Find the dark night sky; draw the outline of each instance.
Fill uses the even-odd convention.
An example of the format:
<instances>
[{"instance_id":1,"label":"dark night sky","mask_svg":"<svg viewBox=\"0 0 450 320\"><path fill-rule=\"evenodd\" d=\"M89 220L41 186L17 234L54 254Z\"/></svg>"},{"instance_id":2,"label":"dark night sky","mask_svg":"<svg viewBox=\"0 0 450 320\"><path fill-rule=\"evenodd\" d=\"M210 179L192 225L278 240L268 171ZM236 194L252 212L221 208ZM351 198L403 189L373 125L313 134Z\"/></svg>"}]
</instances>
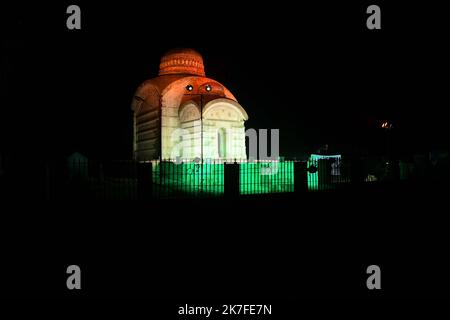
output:
<instances>
[{"instance_id":1,"label":"dark night sky","mask_svg":"<svg viewBox=\"0 0 450 320\"><path fill-rule=\"evenodd\" d=\"M301 2L297 5L287 1L243 7L243 1L219 2L173 2L158 5L155 1L97 2L75 1L82 8L82 31L66 30L66 7L73 3L18 5L2 9L1 143L3 149L20 154L61 155L77 150L99 158L125 159L131 157L132 129L131 97L140 83L157 75L159 60L164 51L176 47L191 47L203 54L208 76L221 82L233 92L250 116L247 127L260 128L279 128L281 132L281 155L298 156L327 142L335 150L367 150L376 153L383 149L383 133L374 129L376 120L388 118L396 123L395 137L398 150L403 153L426 151L433 147L448 147L447 102L448 49L444 10L436 5L413 4L409 1L390 3L378 2L382 10L382 31L368 31L365 26L365 9L370 3Z\"/></svg>"}]
</instances>

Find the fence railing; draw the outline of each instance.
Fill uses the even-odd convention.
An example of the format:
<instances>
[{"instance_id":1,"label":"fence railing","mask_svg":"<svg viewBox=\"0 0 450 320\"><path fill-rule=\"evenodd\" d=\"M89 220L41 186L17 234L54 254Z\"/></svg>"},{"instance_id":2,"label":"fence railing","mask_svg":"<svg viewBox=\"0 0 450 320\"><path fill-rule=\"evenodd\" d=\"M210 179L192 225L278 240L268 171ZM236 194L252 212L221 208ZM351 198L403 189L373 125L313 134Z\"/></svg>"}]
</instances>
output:
<instances>
[{"instance_id":1,"label":"fence railing","mask_svg":"<svg viewBox=\"0 0 450 320\"><path fill-rule=\"evenodd\" d=\"M159 198L178 197L205 197L218 196L224 194L224 164L211 162L205 163L200 163L194 162L177 164L176 162L168 161L152 161L151 164L153 174L152 178L153 188L153 196Z\"/></svg>"},{"instance_id":2,"label":"fence railing","mask_svg":"<svg viewBox=\"0 0 450 320\"><path fill-rule=\"evenodd\" d=\"M168 160L156 160L144 162L126 161L115 161L103 162L87 160L73 160L60 167L51 167L46 176L46 183L49 194L46 198L55 198L66 197L72 198L111 199L126 200L156 198L180 198L233 196L259 194L288 193L303 191L320 191L340 188L352 183L362 183L366 181L371 181L371 174L367 175L360 161L350 161L339 158L316 159L312 158L307 161L284 160L276 161L249 161L245 160L225 162L221 160L214 161L188 161L180 162Z\"/></svg>"},{"instance_id":3,"label":"fence railing","mask_svg":"<svg viewBox=\"0 0 450 320\"><path fill-rule=\"evenodd\" d=\"M254 194L275 193L294 192L294 161L283 161L279 162L275 161L263 161L261 162L249 162L240 164L239 177L239 186L240 194Z\"/></svg>"},{"instance_id":4,"label":"fence railing","mask_svg":"<svg viewBox=\"0 0 450 320\"><path fill-rule=\"evenodd\" d=\"M108 200L112 199L123 200L128 200L137 199L137 186L138 176L136 168L136 163L132 161L112 161L108 162L86 161L77 160L68 162L67 168L59 168L58 172L50 176L50 185L53 186L53 194L57 197L77 197L101 200Z\"/></svg>"},{"instance_id":5,"label":"fence railing","mask_svg":"<svg viewBox=\"0 0 450 320\"><path fill-rule=\"evenodd\" d=\"M334 189L347 183L351 182L351 176L350 163L343 161L339 158L330 158L328 159L311 159L307 161L308 169L307 177L308 181L308 190L313 191Z\"/></svg>"}]
</instances>

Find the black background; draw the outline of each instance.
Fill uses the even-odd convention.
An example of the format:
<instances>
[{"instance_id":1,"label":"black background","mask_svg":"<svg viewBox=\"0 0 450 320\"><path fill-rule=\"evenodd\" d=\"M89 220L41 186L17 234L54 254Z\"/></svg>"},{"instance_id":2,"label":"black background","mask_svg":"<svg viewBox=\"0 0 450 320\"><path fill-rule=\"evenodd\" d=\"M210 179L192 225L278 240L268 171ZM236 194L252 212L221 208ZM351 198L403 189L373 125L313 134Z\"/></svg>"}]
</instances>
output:
<instances>
[{"instance_id":1,"label":"black background","mask_svg":"<svg viewBox=\"0 0 450 320\"><path fill-rule=\"evenodd\" d=\"M436 2L377 2L382 10L382 30L367 30L365 10L370 3L336 2L263 3L223 2L98 2L77 1L82 10L82 30L67 31L65 10L70 3L24 3L2 7L2 71L1 146L19 162L25 163L34 159L62 157L76 150L99 159L127 159L131 158L132 122L130 104L134 91L144 80L156 76L160 57L167 50L176 47L192 47L203 54L208 76L221 82L231 90L250 115L247 126L255 128L281 128L281 153L290 157L303 155L326 143L336 147L379 155L384 144L375 128L377 119L392 119L398 128L397 144L399 152L406 154L426 152L435 147L448 147L446 108L448 56L445 10ZM345 195L312 196L307 199L261 199L218 203L211 201L136 203L47 203L3 200L2 209L2 246L5 250L2 292L7 296L87 298L145 297L164 300L171 315L176 302L182 304L192 301L284 301L284 307L295 305L302 298L388 298L445 297L448 280L446 276L447 233L444 221L447 206L444 192L433 190L421 194ZM83 289L79 292L67 291L65 267L77 263L82 269ZM381 265L383 290L377 292L367 291L365 268L371 264Z\"/></svg>"},{"instance_id":2,"label":"black background","mask_svg":"<svg viewBox=\"0 0 450 320\"><path fill-rule=\"evenodd\" d=\"M371 154L383 153L384 139L376 127L379 120L390 119L397 127L397 151L402 154L427 152L443 145L448 148L445 108L446 76L448 68L444 10L437 5L407 2L383 3L383 30L371 31L366 28L367 3L321 2L263 4L245 5L238 1L201 3L187 2L173 2L79 3L82 8L82 28L79 32L66 29L67 3L17 4L14 8L4 10L3 63L6 74L1 87L7 90L2 110L2 143L19 152L35 154L40 157L69 154L76 151L101 159L129 159L132 151L132 115L129 103L139 83L157 75L160 56L173 47L192 47L204 55L207 75L221 82L231 90L248 112L250 118L246 125L251 128L280 128L281 154L287 157L300 157L326 143L340 152L356 149Z\"/></svg>"}]
</instances>

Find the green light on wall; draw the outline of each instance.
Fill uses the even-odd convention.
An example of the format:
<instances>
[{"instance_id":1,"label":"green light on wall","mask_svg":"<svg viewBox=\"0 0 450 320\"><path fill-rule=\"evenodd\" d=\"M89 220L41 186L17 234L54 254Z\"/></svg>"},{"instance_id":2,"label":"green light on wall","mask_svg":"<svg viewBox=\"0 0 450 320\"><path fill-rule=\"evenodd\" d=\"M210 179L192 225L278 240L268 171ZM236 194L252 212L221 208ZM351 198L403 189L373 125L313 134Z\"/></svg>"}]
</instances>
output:
<instances>
[{"instance_id":1,"label":"green light on wall","mask_svg":"<svg viewBox=\"0 0 450 320\"><path fill-rule=\"evenodd\" d=\"M220 163L188 163L176 164L172 162L155 162L153 165L153 183L158 193L162 195L187 195L191 194L215 195L222 195L224 192L224 164ZM260 194L269 193L294 192L294 163L287 161L285 162L265 162L243 163L239 164L239 186L240 194Z\"/></svg>"},{"instance_id":2,"label":"green light on wall","mask_svg":"<svg viewBox=\"0 0 450 320\"><path fill-rule=\"evenodd\" d=\"M172 162L161 162L153 166L153 181L154 185L158 186L163 193L176 195L179 194L197 194L202 193L206 195L219 195L224 193L224 169L223 164L199 163L188 163L176 164Z\"/></svg>"},{"instance_id":3,"label":"green light on wall","mask_svg":"<svg viewBox=\"0 0 450 320\"><path fill-rule=\"evenodd\" d=\"M244 163L240 164L240 194L256 194L269 193L294 192L294 162L255 162L253 163Z\"/></svg>"}]
</instances>

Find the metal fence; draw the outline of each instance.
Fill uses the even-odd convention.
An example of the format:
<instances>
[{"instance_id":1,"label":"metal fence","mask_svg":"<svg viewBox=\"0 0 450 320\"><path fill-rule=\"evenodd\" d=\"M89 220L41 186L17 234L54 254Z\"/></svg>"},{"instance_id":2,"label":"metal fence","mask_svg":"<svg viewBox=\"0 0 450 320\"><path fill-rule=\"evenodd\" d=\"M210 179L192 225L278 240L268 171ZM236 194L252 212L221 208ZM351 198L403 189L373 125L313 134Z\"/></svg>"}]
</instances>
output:
<instances>
[{"instance_id":1,"label":"metal fence","mask_svg":"<svg viewBox=\"0 0 450 320\"><path fill-rule=\"evenodd\" d=\"M136 168L136 163L133 161L98 161L72 160L67 163L67 166L59 166L51 168L49 174L50 193L49 198L81 198L99 200L130 200L137 199L137 182L138 178Z\"/></svg>"},{"instance_id":2,"label":"metal fence","mask_svg":"<svg viewBox=\"0 0 450 320\"><path fill-rule=\"evenodd\" d=\"M293 161L276 162L274 161L257 161L251 162L243 161L237 162L235 161L227 163L221 160L215 160L202 163L196 162L185 162L178 164L173 161L152 161L152 167L153 195L158 198L163 197L202 197L221 196L225 194L225 189L230 186L225 186L225 177L227 169L233 166L238 166L238 175L233 179L232 177L227 183L236 184L240 195L251 194L289 192L294 192L294 182Z\"/></svg>"},{"instance_id":3,"label":"metal fence","mask_svg":"<svg viewBox=\"0 0 450 320\"><path fill-rule=\"evenodd\" d=\"M204 197L219 196L224 193L224 164L217 162L209 162L205 163L193 162L186 162L178 164L173 161L151 161L152 167L153 196L159 198L163 198L198 197Z\"/></svg>"},{"instance_id":4,"label":"metal fence","mask_svg":"<svg viewBox=\"0 0 450 320\"><path fill-rule=\"evenodd\" d=\"M111 199L126 200L131 200L143 198L178 198L213 197L225 196L231 194L242 196L256 194L289 193L299 190L308 191L330 190L343 187L354 181L364 182L367 173L362 172L355 163L339 158L331 158L317 159L311 158L307 161L282 160L278 161L236 161L226 162L219 160L201 162L197 161L187 161L179 163L169 160L156 160L144 162L126 161L95 161L80 159L70 161L59 171L51 167L48 181L50 193L48 198L61 197L77 197L105 200Z\"/></svg>"},{"instance_id":5,"label":"metal fence","mask_svg":"<svg viewBox=\"0 0 450 320\"><path fill-rule=\"evenodd\" d=\"M308 167L307 180L308 178L308 190L315 191L335 189L351 182L351 178L350 163L338 158L329 158L327 159L309 159L307 163Z\"/></svg>"},{"instance_id":6,"label":"metal fence","mask_svg":"<svg viewBox=\"0 0 450 320\"><path fill-rule=\"evenodd\" d=\"M248 162L240 164L239 177L239 186L240 194L244 195L247 194L282 193L287 192L294 192L294 161L262 161L258 162Z\"/></svg>"}]
</instances>

